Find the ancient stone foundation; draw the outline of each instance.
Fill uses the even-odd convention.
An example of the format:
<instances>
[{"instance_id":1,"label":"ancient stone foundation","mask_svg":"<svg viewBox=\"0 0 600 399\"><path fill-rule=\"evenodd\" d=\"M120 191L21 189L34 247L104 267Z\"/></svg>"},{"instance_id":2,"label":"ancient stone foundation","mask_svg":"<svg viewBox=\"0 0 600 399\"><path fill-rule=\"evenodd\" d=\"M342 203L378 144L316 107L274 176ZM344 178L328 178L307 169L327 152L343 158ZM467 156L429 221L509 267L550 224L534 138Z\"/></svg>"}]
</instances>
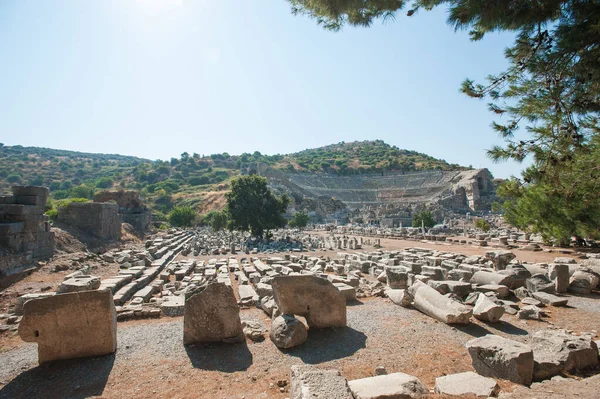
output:
<instances>
[{"instance_id":1,"label":"ancient stone foundation","mask_svg":"<svg viewBox=\"0 0 600 399\"><path fill-rule=\"evenodd\" d=\"M97 356L113 353L116 349L116 314L111 291L88 291L54 295L46 298L27 301L24 306L24 315L19 328L19 335L25 342L38 342L38 356L40 364L55 360Z\"/></svg>"},{"instance_id":2,"label":"ancient stone foundation","mask_svg":"<svg viewBox=\"0 0 600 399\"><path fill-rule=\"evenodd\" d=\"M78 229L82 232L102 239L112 241L119 240L121 236L121 219L118 213L119 208L117 204L85 202L81 203L73 202L66 206L59 209L57 220L59 224Z\"/></svg>"},{"instance_id":3,"label":"ancient stone foundation","mask_svg":"<svg viewBox=\"0 0 600 399\"><path fill-rule=\"evenodd\" d=\"M48 188L33 186L13 186L13 195L0 196L0 286L5 286L10 280L32 267L32 261L46 259L53 255L55 246L54 233L50 231L50 225L48 221L48 217L44 215L45 206L49 193Z\"/></svg>"}]
</instances>

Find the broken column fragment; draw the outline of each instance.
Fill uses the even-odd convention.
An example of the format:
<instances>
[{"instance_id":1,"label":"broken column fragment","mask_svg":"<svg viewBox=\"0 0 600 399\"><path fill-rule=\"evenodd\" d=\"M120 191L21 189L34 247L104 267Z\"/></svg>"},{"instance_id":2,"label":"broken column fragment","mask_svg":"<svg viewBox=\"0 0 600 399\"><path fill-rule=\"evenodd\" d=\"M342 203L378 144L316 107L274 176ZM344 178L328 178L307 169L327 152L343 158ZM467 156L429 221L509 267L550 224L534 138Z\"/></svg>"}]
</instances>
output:
<instances>
[{"instance_id":1,"label":"broken column fragment","mask_svg":"<svg viewBox=\"0 0 600 399\"><path fill-rule=\"evenodd\" d=\"M116 349L116 313L111 291L88 291L62 294L40 299L29 300L24 305L24 315L19 327L19 334L25 342L38 342L38 355L40 364L55 360L97 356L113 353Z\"/></svg>"},{"instance_id":2,"label":"broken column fragment","mask_svg":"<svg viewBox=\"0 0 600 399\"><path fill-rule=\"evenodd\" d=\"M310 275L301 275L299 276L278 276L274 278L272 283L274 299L281 314L298 315L305 317L310 328L346 327L346 300L343 294L328 280Z\"/></svg>"},{"instance_id":3,"label":"broken column fragment","mask_svg":"<svg viewBox=\"0 0 600 399\"><path fill-rule=\"evenodd\" d=\"M240 342L244 340L244 336L239 313L239 309L232 290L224 283L213 282L186 293L186 298L184 308L184 344L215 342Z\"/></svg>"},{"instance_id":4,"label":"broken column fragment","mask_svg":"<svg viewBox=\"0 0 600 399\"><path fill-rule=\"evenodd\" d=\"M469 324L472 313L470 308L441 294L433 288L417 280L408 290L413 298L413 306L422 312L438 320L448 324Z\"/></svg>"},{"instance_id":5,"label":"broken column fragment","mask_svg":"<svg viewBox=\"0 0 600 399\"><path fill-rule=\"evenodd\" d=\"M311 399L316 398L339 399L354 399L347 382L338 370L324 370L309 366L292 366L290 374L290 395L291 399Z\"/></svg>"}]
</instances>

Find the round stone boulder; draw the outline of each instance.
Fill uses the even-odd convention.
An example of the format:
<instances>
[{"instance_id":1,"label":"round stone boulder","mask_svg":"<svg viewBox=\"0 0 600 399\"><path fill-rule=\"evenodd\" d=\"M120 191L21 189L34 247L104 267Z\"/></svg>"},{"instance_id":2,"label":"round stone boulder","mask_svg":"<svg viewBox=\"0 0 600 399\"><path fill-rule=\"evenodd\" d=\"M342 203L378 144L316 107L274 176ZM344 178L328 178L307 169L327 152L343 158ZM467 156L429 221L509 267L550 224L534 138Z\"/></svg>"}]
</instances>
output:
<instances>
[{"instance_id":1,"label":"round stone boulder","mask_svg":"<svg viewBox=\"0 0 600 399\"><path fill-rule=\"evenodd\" d=\"M278 348L285 349L291 348L303 344L308 338L306 326L300 321L294 317L289 315L282 315L273 319L271 325L270 338L272 341Z\"/></svg>"}]
</instances>

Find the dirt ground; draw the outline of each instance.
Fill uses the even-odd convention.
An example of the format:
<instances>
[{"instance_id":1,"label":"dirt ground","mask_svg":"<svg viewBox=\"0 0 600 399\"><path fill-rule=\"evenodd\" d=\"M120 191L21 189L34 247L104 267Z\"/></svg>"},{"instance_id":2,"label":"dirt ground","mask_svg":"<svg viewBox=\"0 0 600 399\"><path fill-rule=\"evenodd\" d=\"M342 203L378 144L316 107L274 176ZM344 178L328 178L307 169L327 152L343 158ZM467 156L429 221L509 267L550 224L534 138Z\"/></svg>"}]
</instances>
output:
<instances>
[{"instance_id":1,"label":"dirt ground","mask_svg":"<svg viewBox=\"0 0 600 399\"><path fill-rule=\"evenodd\" d=\"M295 364L308 364L323 368L338 368L348 380L373 376L375 367L384 366L388 372L403 372L419 378L432 390L437 376L473 370L464 344L470 339L492 333L527 343L528 334L542 328L559 327L578 332L600 332L600 295L595 294L589 297L571 296L568 308L548 308L551 316L540 321L522 321L511 315L505 315L499 324L486 324L473 319L473 323L465 327L452 327L438 322L414 309L402 308L383 298L362 299L347 306L348 326L342 329L310 330L308 342L298 347L283 351L276 348L265 333L265 341L230 345L222 344L183 347L183 317L121 322L118 326L118 349L115 354L104 357L57 362L43 367L37 366L37 345L23 342L11 331L0 335L0 398L77 398L92 397L115 398L289 398L288 385L281 392L277 382L289 383L289 368ZM519 387L509 382L499 381L504 393L519 389L510 398L576 397L585 398L599 397L600 378L577 381L581 375L569 380L568 389L560 388L548 383L532 385L532 389ZM5 312L16 294L21 294L47 286L53 290L67 272L51 272L53 261L40 270L6 290L0 298L0 313ZM467 254L482 254L490 248L436 242L432 243L381 239L383 251L417 246ZM556 252L531 252L514 250L519 260L549 262L557 256L569 256ZM241 319L260 321L268 331L270 320L260 309L242 309ZM96 262L94 274L109 275L116 273L115 267ZM336 257L336 251L310 252L310 255ZM545 391L562 392L564 396L546 396Z\"/></svg>"}]
</instances>

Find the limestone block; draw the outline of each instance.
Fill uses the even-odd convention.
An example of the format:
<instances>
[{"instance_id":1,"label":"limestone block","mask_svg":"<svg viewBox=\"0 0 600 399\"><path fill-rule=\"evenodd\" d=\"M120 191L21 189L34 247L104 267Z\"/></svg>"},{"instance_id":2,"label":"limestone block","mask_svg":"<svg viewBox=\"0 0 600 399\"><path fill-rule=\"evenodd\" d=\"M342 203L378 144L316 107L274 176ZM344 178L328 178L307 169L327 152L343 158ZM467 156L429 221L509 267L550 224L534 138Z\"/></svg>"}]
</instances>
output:
<instances>
[{"instance_id":1,"label":"limestone block","mask_svg":"<svg viewBox=\"0 0 600 399\"><path fill-rule=\"evenodd\" d=\"M538 291L551 293L554 292L554 288L555 286L553 282L549 280L546 274L538 273L540 274L535 274L530 278L526 279L526 288L531 292L538 292Z\"/></svg>"},{"instance_id":2,"label":"limestone block","mask_svg":"<svg viewBox=\"0 0 600 399\"><path fill-rule=\"evenodd\" d=\"M113 353L116 349L117 344L116 335L116 314L111 291L85 291L58 295L45 298L27 301L24 306L24 315L19 328L19 334L24 341L38 343L38 355L40 364L55 360L97 356Z\"/></svg>"},{"instance_id":3,"label":"limestone block","mask_svg":"<svg viewBox=\"0 0 600 399\"><path fill-rule=\"evenodd\" d=\"M476 302L473 310L473 314L477 319L493 323L499 321L505 311L503 306L498 305L486 296L485 294L481 293L478 298Z\"/></svg>"},{"instance_id":4,"label":"limestone block","mask_svg":"<svg viewBox=\"0 0 600 399\"><path fill-rule=\"evenodd\" d=\"M292 366L290 374L290 399L312 399L316 398L331 399L353 399L348 383L338 370L325 370L310 366Z\"/></svg>"},{"instance_id":5,"label":"limestone block","mask_svg":"<svg viewBox=\"0 0 600 399\"><path fill-rule=\"evenodd\" d=\"M308 335L306 327L303 323L291 315L282 315L273 319L271 324L270 337L271 340L278 348L285 349L291 348L302 344L307 341Z\"/></svg>"},{"instance_id":6,"label":"limestone block","mask_svg":"<svg viewBox=\"0 0 600 399\"><path fill-rule=\"evenodd\" d=\"M304 316L310 328L346 327L346 300L343 294L335 288L331 282L325 279L310 275L278 276L273 279L273 289L274 299L279 309L282 314L292 314Z\"/></svg>"},{"instance_id":7,"label":"limestone block","mask_svg":"<svg viewBox=\"0 0 600 399\"><path fill-rule=\"evenodd\" d=\"M418 398L428 395L429 391L425 386L418 378L402 373L391 373L393 374L382 375L354 380L349 381L348 384L355 399L376 399L399 398L403 399Z\"/></svg>"},{"instance_id":8,"label":"limestone block","mask_svg":"<svg viewBox=\"0 0 600 399\"><path fill-rule=\"evenodd\" d=\"M574 336L563 330L540 330L533 334L531 342L534 358L534 378L537 380L548 378L559 374L564 371L568 372L598 365L598 348L596 344L590 337L580 336Z\"/></svg>"},{"instance_id":9,"label":"limestone block","mask_svg":"<svg viewBox=\"0 0 600 399\"><path fill-rule=\"evenodd\" d=\"M555 290L558 293L563 293L567 291L569 284L570 275L569 270L569 266L566 264L554 264L550 266L549 272L550 276L554 276Z\"/></svg>"},{"instance_id":10,"label":"limestone block","mask_svg":"<svg viewBox=\"0 0 600 399\"><path fill-rule=\"evenodd\" d=\"M244 338L238 307L232 289L223 283L213 282L190 292L186 296L184 308L184 344L211 342L241 342Z\"/></svg>"},{"instance_id":11,"label":"limestone block","mask_svg":"<svg viewBox=\"0 0 600 399\"><path fill-rule=\"evenodd\" d=\"M386 267L385 270L386 276L386 280L389 287L393 289L402 289L407 288L408 274L408 270L403 267Z\"/></svg>"},{"instance_id":12,"label":"limestone block","mask_svg":"<svg viewBox=\"0 0 600 399\"><path fill-rule=\"evenodd\" d=\"M353 287L344 283L333 283L336 289L340 291L344 296L347 302L350 301L356 300L356 289Z\"/></svg>"},{"instance_id":13,"label":"limestone block","mask_svg":"<svg viewBox=\"0 0 600 399\"><path fill-rule=\"evenodd\" d=\"M504 285L510 287L512 283L512 278L511 276L493 272L491 271L485 271L481 270L474 273L470 281L471 283L483 285L489 284Z\"/></svg>"},{"instance_id":14,"label":"limestone block","mask_svg":"<svg viewBox=\"0 0 600 399\"><path fill-rule=\"evenodd\" d=\"M182 296L177 296L173 295L168 297L168 299L164 301L160 304L160 308L164 315L172 317L183 316L184 312L185 298Z\"/></svg>"},{"instance_id":15,"label":"limestone block","mask_svg":"<svg viewBox=\"0 0 600 399\"><path fill-rule=\"evenodd\" d=\"M544 304L554 306L565 306L568 302L568 298L561 297L551 294L544 292L533 292L532 297L538 300Z\"/></svg>"},{"instance_id":16,"label":"limestone block","mask_svg":"<svg viewBox=\"0 0 600 399\"><path fill-rule=\"evenodd\" d=\"M61 293L77 292L95 290L99 288L101 282L99 277L93 276L81 275L79 276L75 276L64 281L60 283L57 289L57 293L63 294Z\"/></svg>"},{"instance_id":17,"label":"limestone block","mask_svg":"<svg viewBox=\"0 0 600 399\"><path fill-rule=\"evenodd\" d=\"M436 382L434 392L437 394L457 396L464 396L491 397L496 396L500 389L500 388L495 379L481 376L473 372L470 371L461 373L448 375L436 378Z\"/></svg>"},{"instance_id":18,"label":"limestone block","mask_svg":"<svg viewBox=\"0 0 600 399\"><path fill-rule=\"evenodd\" d=\"M477 373L483 376L500 378L509 380L519 384L528 385L532 382L534 366L533 350L530 346L494 335L486 335L486 336L474 339L467 342L466 346L471 357L473 366Z\"/></svg>"}]
</instances>

